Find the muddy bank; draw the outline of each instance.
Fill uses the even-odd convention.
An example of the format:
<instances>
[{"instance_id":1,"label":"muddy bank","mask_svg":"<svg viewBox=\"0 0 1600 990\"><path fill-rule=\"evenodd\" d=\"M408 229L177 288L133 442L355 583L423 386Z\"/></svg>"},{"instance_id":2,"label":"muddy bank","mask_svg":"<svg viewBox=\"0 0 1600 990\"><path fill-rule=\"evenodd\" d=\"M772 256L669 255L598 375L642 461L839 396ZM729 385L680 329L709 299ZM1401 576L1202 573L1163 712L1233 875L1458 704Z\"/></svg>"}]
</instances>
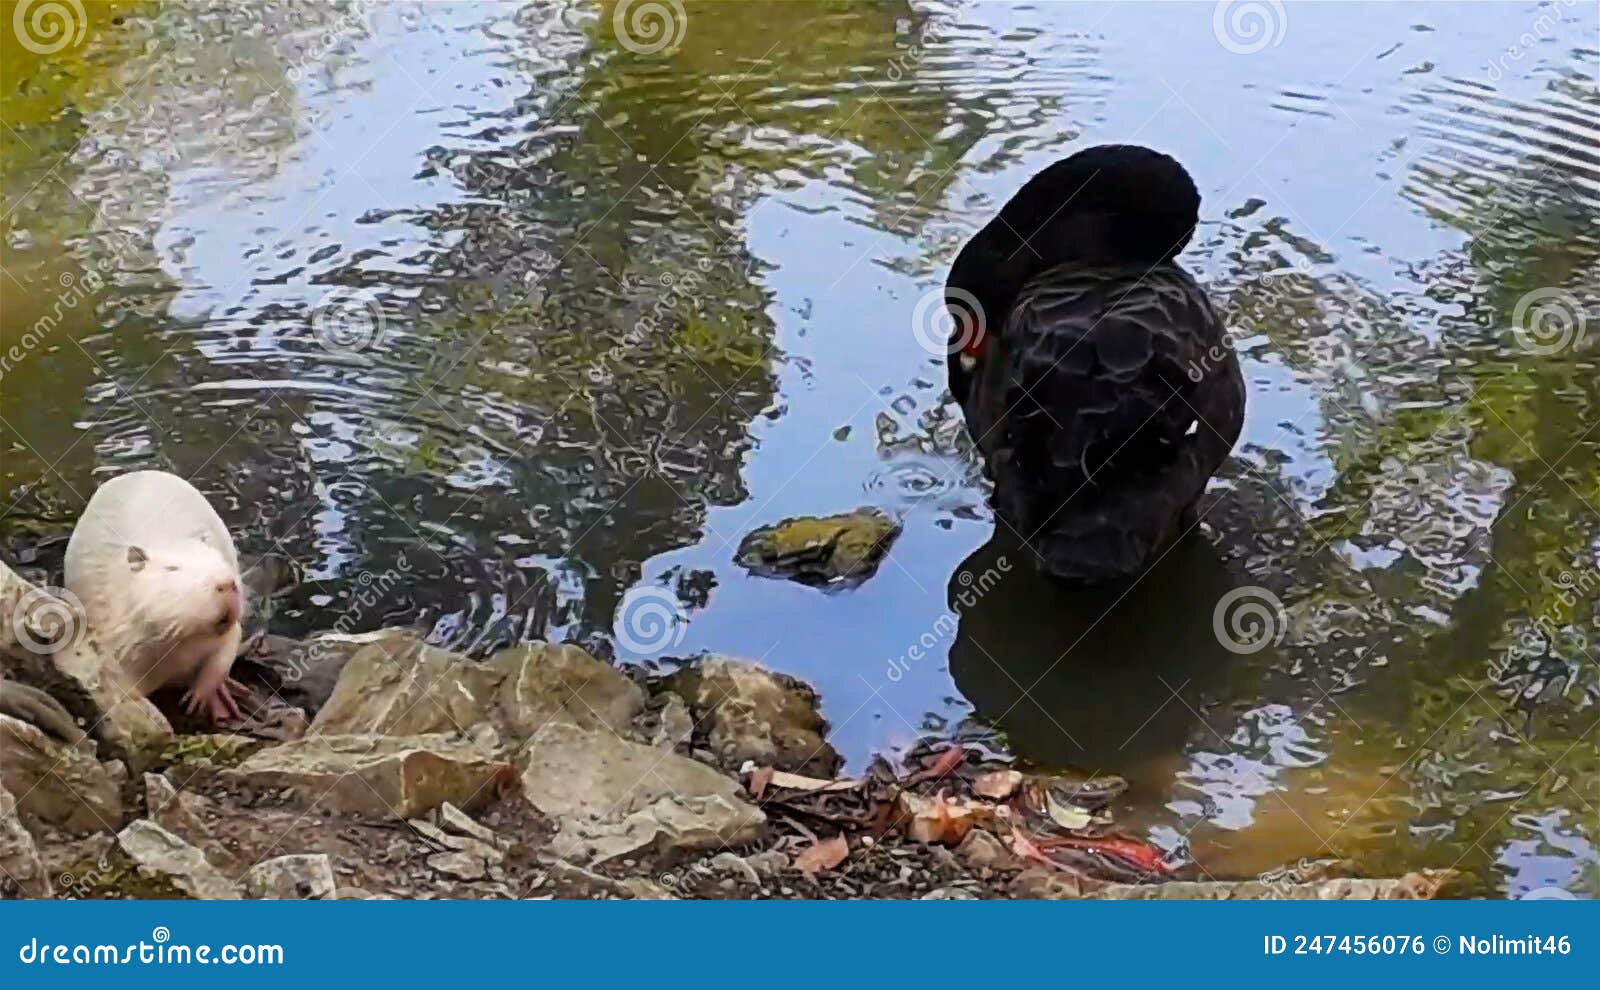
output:
<instances>
[{"instance_id":1,"label":"muddy bank","mask_svg":"<svg viewBox=\"0 0 1600 990\"><path fill-rule=\"evenodd\" d=\"M1393 880L1339 879L1335 863L1321 874L1222 883L1193 867L1174 867L1142 841L1117 833L1104 808L1120 782L1034 778L1010 768L1005 756L949 744L929 744L896 765L880 759L860 778L841 778L815 692L795 680L732 657L703 657L666 677L632 676L574 646L537 643L502 650L481 663L429 645L406 630L263 642L236 669L257 691L245 719L225 733L168 717L174 710L127 694L90 635L51 638L46 594L0 566L0 649L6 677L0 699L0 879L7 897L366 898L575 898L1432 897L1446 889L1449 874L1413 874ZM320 678L326 691L282 691Z\"/></svg>"}]
</instances>

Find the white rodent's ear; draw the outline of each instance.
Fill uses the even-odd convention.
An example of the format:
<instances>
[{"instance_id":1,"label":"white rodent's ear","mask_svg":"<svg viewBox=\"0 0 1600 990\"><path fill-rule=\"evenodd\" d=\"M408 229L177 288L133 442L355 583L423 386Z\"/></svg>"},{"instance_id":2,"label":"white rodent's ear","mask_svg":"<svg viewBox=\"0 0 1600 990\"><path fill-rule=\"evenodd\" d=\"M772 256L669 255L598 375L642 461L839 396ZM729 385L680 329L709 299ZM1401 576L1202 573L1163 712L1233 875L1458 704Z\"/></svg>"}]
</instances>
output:
<instances>
[{"instance_id":1,"label":"white rodent's ear","mask_svg":"<svg viewBox=\"0 0 1600 990\"><path fill-rule=\"evenodd\" d=\"M141 548L137 546L129 546L127 553L127 561L132 571L135 572L142 570L148 561L148 554Z\"/></svg>"}]
</instances>

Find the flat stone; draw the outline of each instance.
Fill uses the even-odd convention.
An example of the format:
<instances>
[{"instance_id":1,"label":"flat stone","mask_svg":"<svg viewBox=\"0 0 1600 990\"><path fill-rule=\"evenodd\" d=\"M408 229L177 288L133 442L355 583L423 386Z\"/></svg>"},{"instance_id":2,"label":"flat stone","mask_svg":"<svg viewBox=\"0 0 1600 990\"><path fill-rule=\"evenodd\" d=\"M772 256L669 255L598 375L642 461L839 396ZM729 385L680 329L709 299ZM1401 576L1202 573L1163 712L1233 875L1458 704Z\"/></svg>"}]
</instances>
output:
<instances>
[{"instance_id":1,"label":"flat stone","mask_svg":"<svg viewBox=\"0 0 1600 990\"><path fill-rule=\"evenodd\" d=\"M643 706L643 691L614 668L573 646L538 643L504 650L481 664L410 638L391 637L366 645L346 662L332 695L311 725L312 734L363 734L404 735L463 731L472 726L491 725L507 738L527 738L552 720L622 731Z\"/></svg>"},{"instance_id":2,"label":"flat stone","mask_svg":"<svg viewBox=\"0 0 1600 990\"><path fill-rule=\"evenodd\" d=\"M388 737L364 735L314 736L260 750L234 768L220 771L221 777L263 790L288 790L299 800L329 810L372 817L412 819L428 813L447 801L470 810L490 804L516 784L516 769L493 749L447 734Z\"/></svg>"},{"instance_id":3,"label":"flat stone","mask_svg":"<svg viewBox=\"0 0 1600 990\"><path fill-rule=\"evenodd\" d=\"M470 837L492 847L498 847L502 844L495 832L473 819L454 805L447 802L438 808L437 817L440 826L460 836Z\"/></svg>"},{"instance_id":4,"label":"flat stone","mask_svg":"<svg viewBox=\"0 0 1600 990\"><path fill-rule=\"evenodd\" d=\"M413 819L406 823L426 841L440 850L458 850L466 847L467 841L466 837L448 834L430 821L423 819Z\"/></svg>"},{"instance_id":5,"label":"flat stone","mask_svg":"<svg viewBox=\"0 0 1600 990\"><path fill-rule=\"evenodd\" d=\"M766 819L760 810L741 800L739 785L709 766L604 732L590 731L555 722L529 742L520 755L523 793L536 810L555 821L560 829L552 844L562 859L597 863L636 853L704 850L753 841L762 834Z\"/></svg>"},{"instance_id":6,"label":"flat stone","mask_svg":"<svg viewBox=\"0 0 1600 990\"><path fill-rule=\"evenodd\" d=\"M480 856L467 852L439 852L428 857L426 863L437 872L464 881L473 881L483 879L487 874L489 864Z\"/></svg>"},{"instance_id":7,"label":"flat stone","mask_svg":"<svg viewBox=\"0 0 1600 990\"><path fill-rule=\"evenodd\" d=\"M688 706L680 696L672 692L665 692L658 715L659 722L651 739L651 745L661 749L675 750L686 748L691 744L694 730L694 718Z\"/></svg>"},{"instance_id":8,"label":"flat stone","mask_svg":"<svg viewBox=\"0 0 1600 990\"><path fill-rule=\"evenodd\" d=\"M34 831L49 825L77 836L97 831L117 831L124 819L120 791L127 773L120 761L100 763L86 747L70 746L30 723L0 715L0 783L15 796L18 817Z\"/></svg>"},{"instance_id":9,"label":"flat stone","mask_svg":"<svg viewBox=\"0 0 1600 990\"><path fill-rule=\"evenodd\" d=\"M128 825L118 836L118 842L123 851L134 861L141 875L151 878L165 880L189 897L210 900L229 900L241 898L238 888L209 863L201 851L149 819L138 819Z\"/></svg>"},{"instance_id":10,"label":"flat stone","mask_svg":"<svg viewBox=\"0 0 1600 990\"><path fill-rule=\"evenodd\" d=\"M736 555L737 562L759 575L784 578L807 584L858 583L871 576L901 530L900 524L880 509L869 507L846 513L823 517L794 517L751 532L741 542Z\"/></svg>"},{"instance_id":11,"label":"flat stone","mask_svg":"<svg viewBox=\"0 0 1600 990\"><path fill-rule=\"evenodd\" d=\"M326 854L297 854L277 857L257 864L246 873L245 886L247 896L256 899L310 899L325 900L336 899L336 882L331 862Z\"/></svg>"},{"instance_id":12,"label":"flat stone","mask_svg":"<svg viewBox=\"0 0 1600 990\"><path fill-rule=\"evenodd\" d=\"M825 738L829 727L818 711L820 702L814 690L798 679L773 672L752 662L719 655L709 655L676 672L666 684L684 697L692 708L713 753L724 769L735 770L748 760L763 766L825 778L834 777L843 760Z\"/></svg>"},{"instance_id":13,"label":"flat stone","mask_svg":"<svg viewBox=\"0 0 1600 990\"><path fill-rule=\"evenodd\" d=\"M169 778L162 774L146 773L143 779L147 817L202 851L210 862L231 875L237 872L238 864L231 853L219 843L204 821L206 814L215 812L215 805L211 800L200 795L176 790Z\"/></svg>"}]
</instances>

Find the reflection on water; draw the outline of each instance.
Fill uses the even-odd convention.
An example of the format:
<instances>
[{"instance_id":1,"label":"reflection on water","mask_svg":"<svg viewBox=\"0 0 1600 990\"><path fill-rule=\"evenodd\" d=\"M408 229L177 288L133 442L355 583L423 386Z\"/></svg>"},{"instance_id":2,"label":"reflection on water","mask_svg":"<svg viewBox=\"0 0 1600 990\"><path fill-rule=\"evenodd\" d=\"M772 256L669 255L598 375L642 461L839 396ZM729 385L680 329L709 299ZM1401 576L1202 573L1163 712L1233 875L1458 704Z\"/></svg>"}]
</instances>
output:
<instances>
[{"instance_id":1,"label":"reflection on water","mask_svg":"<svg viewBox=\"0 0 1600 990\"><path fill-rule=\"evenodd\" d=\"M1423 865L1466 868L1481 892L1596 888L1600 687L1595 644L1600 494L1596 333L1600 326L1600 58L1578 12L1555 5L1291 5L1277 44L1215 37L1209 6L688 2L677 46L651 52L617 37L613 4L93 4L80 41L49 52L0 34L3 310L0 314L0 534L9 548L67 529L98 480L156 465L183 472L214 497L248 553L281 547L307 569L283 630L414 622L462 650L536 637L576 638L633 662L719 650L758 658L815 682L853 760L933 732L983 736L1039 766L1124 772L1133 784L1120 815L1221 877L1333 854L1375 874ZM912 318L959 246L1030 173L1084 140L1155 143L1189 164L1205 194L1202 229L1185 257L1227 315L1252 388L1250 418L1201 531L1131 590L1069 594L1000 564L1006 552L937 355L919 346ZM875 578L834 595L746 575L731 560L739 537L759 524L865 504L897 513L906 529ZM642 584L672 589L685 618L649 656L612 639L623 593ZM1236 653L1218 639L1214 606L1238 591L1282 603L1262 649ZM960 575L1000 577L969 605ZM370 585L399 589L369 606Z\"/></svg>"},{"instance_id":2,"label":"reflection on water","mask_svg":"<svg viewBox=\"0 0 1600 990\"><path fill-rule=\"evenodd\" d=\"M984 718L1005 733L1020 757L1044 767L1079 767L1097 773L1119 773L1136 782L1153 776L1149 764L1181 752L1203 722L1202 711L1225 690L1235 660L1255 643L1235 642L1232 650L1212 631L1216 603L1235 590L1237 579L1205 540L1187 539L1160 560L1144 579L1129 587L1083 590L1065 589L1029 569L1026 553L1009 533L1001 532L965 560L949 584L950 607L960 615L959 633L950 648L949 669L956 686ZM1004 575L999 581L982 581L984 574Z\"/></svg>"}]
</instances>

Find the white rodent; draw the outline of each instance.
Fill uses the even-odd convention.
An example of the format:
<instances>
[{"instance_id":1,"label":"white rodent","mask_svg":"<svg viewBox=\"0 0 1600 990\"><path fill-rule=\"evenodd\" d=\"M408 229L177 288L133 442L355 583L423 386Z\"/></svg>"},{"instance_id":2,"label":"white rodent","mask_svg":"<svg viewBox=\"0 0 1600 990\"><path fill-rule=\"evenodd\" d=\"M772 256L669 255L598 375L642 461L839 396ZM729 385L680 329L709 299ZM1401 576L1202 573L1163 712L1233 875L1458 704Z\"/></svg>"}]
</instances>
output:
<instances>
[{"instance_id":1,"label":"white rodent","mask_svg":"<svg viewBox=\"0 0 1600 990\"><path fill-rule=\"evenodd\" d=\"M142 695L168 685L187 685L184 707L191 712L202 708L214 722L240 717L239 701L249 690L229 676L240 646L245 600L235 546L221 518L202 493L181 477L162 471L139 471L116 477L95 490L67 545L64 584L83 604L89 628L113 662L119 663Z\"/></svg>"}]
</instances>

